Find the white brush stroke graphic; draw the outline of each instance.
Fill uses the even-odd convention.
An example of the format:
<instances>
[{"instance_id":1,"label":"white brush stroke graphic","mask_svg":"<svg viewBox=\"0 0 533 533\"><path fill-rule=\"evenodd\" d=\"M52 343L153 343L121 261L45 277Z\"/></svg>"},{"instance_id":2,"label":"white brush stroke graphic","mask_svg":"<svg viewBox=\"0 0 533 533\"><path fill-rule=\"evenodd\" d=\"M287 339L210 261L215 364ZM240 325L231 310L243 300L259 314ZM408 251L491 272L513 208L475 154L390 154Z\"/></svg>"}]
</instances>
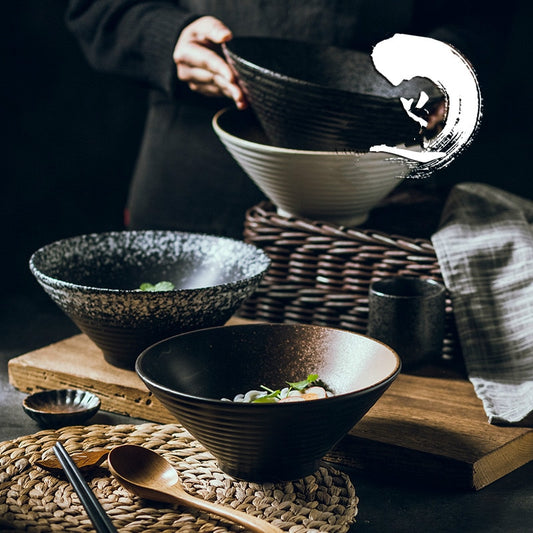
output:
<instances>
[{"instance_id":1,"label":"white brush stroke graphic","mask_svg":"<svg viewBox=\"0 0 533 533\"><path fill-rule=\"evenodd\" d=\"M383 152L409 159L416 163L413 172L419 175L428 173L446 166L470 143L479 126L482 108L480 89L473 67L463 55L450 45L432 38L401 34L396 35L379 43L373 48L372 57L376 69L394 85L399 85L403 81L418 77L427 78L437 85L444 94L447 111L445 124L442 131L434 138L426 142L423 151L415 152L405 148L383 145L377 145L370 148L371 152ZM411 112L414 103L413 99L402 99L402 104L409 116L425 127L425 121ZM421 93L415 108L423 107L427 95Z\"/></svg>"}]
</instances>

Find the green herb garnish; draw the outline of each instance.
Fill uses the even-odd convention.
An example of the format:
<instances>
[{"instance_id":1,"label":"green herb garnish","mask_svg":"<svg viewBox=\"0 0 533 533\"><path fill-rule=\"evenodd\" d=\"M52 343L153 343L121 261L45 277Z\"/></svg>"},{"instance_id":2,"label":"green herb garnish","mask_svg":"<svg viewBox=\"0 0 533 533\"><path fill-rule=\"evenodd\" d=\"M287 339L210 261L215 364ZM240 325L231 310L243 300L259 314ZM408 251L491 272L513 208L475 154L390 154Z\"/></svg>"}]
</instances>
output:
<instances>
[{"instance_id":1,"label":"green herb garnish","mask_svg":"<svg viewBox=\"0 0 533 533\"><path fill-rule=\"evenodd\" d=\"M150 283L142 283L139 288L142 291L152 292L161 291L169 291L175 288L174 284L168 281L160 281L154 285Z\"/></svg>"},{"instance_id":2,"label":"green herb garnish","mask_svg":"<svg viewBox=\"0 0 533 533\"><path fill-rule=\"evenodd\" d=\"M318 374L310 374L306 379L301 381L295 382L287 382L287 383L291 389L294 389L300 391L304 390L306 388L310 385L318 380Z\"/></svg>"},{"instance_id":3,"label":"green herb garnish","mask_svg":"<svg viewBox=\"0 0 533 533\"><path fill-rule=\"evenodd\" d=\"M279 389L275 390L270 389L262 384L261 388L269 392L268 393L267 395L256 398L251 402L254 403L273 403L277 402L278 399L279 401L281 391Z\"/></svg>"},{"instance_id":4,"label":"green herb garnish","mask_svg":"<svg viewBox=\"0 0 533 533\"><path fill-rule=\"evenodd\" d=\"M280 399L281 389L273 390L261 384L261 388L267 391L269 394L254 399L251 403L275 403ZM318 374L310 374L306 379L301 381L295 382L286 382L289 386L289 391L294 390L302 391L318 380Z\"/></svg>"}]
</instances>

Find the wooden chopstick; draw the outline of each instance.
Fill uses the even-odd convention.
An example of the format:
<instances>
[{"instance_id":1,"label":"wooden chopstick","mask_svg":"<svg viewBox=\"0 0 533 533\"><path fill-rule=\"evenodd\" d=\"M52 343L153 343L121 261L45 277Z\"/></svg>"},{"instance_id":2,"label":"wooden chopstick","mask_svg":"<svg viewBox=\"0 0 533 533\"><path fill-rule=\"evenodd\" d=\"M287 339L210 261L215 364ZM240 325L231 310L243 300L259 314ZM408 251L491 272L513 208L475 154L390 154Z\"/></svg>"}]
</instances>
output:
<instances>
[{"instance_id":1,"label":"wooden chopstick","mask_svg":"<svg viewBox=\"0 0 533 533\"><path fill-rule=\"evenodd\" d=\"M98 533L117 533L116 529L94 494L89 487L78 468L61 443L57 441L53 448L56 455L63 468L67 478L73 486L95 528Z\"/></svg>"}]
</instances>

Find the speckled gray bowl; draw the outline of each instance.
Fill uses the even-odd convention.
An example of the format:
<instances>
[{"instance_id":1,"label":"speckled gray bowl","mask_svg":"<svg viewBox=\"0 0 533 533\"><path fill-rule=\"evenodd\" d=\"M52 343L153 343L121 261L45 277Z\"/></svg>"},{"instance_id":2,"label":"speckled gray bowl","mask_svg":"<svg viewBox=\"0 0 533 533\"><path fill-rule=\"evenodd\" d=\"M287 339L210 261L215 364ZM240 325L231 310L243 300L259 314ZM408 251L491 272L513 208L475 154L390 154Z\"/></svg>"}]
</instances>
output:
<instances>
[{"instance_id":1,"label":"speckled gray bowl","mask_svg":"<svg viewBox=\"0 0 533 533\"><path fill-rule=\"evenodd\" d=\"M257 247L237 240L209 235L172 231L121 231L78 236L54 242L39 249L30 258L30 270L49 296L103 352L106 360L114 366L133 368L136 359L143 349L160 340L187 331L224 324L236 311L243 301L254 292L270 264L268 256ZM154 284L160 281L170 281L175 285L175 290L151 292L139 290L141 284L147 282Z\"/></svg>"}]
</instances>

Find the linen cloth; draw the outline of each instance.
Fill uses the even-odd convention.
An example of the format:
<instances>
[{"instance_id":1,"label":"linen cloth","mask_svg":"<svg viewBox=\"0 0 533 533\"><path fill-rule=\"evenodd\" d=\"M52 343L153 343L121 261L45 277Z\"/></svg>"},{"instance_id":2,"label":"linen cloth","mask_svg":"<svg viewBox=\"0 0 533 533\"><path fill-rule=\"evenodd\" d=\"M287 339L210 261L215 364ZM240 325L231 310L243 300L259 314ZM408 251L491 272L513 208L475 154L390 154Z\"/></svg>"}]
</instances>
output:
<instances>
[{"instance_id":1,"label":"linen cloth","mask_svg":"<svg viewBox=\"0 0 533 533\"><path fill-rule=\"evenodd\" d=\"M452 299L454 314L468 376L482 402L490 424L514 424L528 426L533 424L533 202L488 185L473 183L461 183L453 188L446 202L438 230L431 236L445 283Z\"/></svg>"}]
</instances>

